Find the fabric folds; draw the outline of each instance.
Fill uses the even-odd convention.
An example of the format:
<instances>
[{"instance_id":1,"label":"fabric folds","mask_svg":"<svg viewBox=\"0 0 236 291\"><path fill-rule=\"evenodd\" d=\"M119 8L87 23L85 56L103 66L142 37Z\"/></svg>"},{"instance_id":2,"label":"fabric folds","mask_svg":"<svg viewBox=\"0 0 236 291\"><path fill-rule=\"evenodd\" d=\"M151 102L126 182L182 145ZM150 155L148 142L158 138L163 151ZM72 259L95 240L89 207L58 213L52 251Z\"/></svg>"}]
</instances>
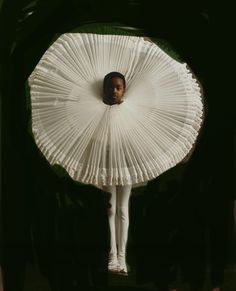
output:
<instances>
[{"instance_id":1,"label":"fabric folds","mask_svg":"<svg viewBox=\"0 0 236 291\"><path fill-rule=\"evenodd\" d=\"M201 96L200 87L185 64L181 64L169 56L155 44L145 40L141 37L79 33L66 33L59 37L45 53L29 78L29 82L31 93L32 117L32 130L36 143L51 165L57 164L63 167L74 180L99 187L111 185L132 185L153 179L178 163L189 153L197 137L201 125L203 106ZM104 75L112 71L117 71L125 75L127 85L123 103L119 105L105 105L102 100L102 88Z\"/></svg>"}]
</instances>

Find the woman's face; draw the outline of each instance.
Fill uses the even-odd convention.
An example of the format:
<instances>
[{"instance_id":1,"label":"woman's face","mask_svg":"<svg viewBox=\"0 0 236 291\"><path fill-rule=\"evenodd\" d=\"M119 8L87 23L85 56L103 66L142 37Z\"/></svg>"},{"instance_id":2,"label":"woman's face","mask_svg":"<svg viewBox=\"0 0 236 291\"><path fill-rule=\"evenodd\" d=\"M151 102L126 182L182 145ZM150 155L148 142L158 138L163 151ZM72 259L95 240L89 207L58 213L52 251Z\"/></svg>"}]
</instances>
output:
<instances>
[{"instance_id":1,"label":"woman's face","mask_svg":"<svg viewBox=\"0 0 236 291\"><path fill-rule=\"evenodd\" d=\"M124 83L122 79L118 77L113 77L108 83L104 91L104 100L103 98L104 103L111 105L115 104L119 104L123 102L123 97L125 92L125 88Z\"/></svg>"}]
</instances>

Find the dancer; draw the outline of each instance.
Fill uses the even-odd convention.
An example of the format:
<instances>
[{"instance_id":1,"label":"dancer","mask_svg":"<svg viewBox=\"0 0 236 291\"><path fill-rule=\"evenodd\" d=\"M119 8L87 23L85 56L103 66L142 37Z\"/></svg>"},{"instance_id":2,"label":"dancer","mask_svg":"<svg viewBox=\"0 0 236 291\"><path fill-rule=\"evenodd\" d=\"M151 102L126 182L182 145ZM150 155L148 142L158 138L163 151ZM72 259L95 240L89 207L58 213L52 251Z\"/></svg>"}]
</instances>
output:
<instances>
[{"instance_id":1,"label":"dancer","mask_svg":"<svg viewBox=\"0 0 236 291\"><path fill-rule=\"evenodd\" d=\"M65 169L71 178L80 183L93 185L111 193L111 208L108 213L111 233L111 246L109 260L109 269L121 273L127 274L127 269L125 253L128 231L128 206L131 188L153 179L157 177L180 162L190 151L198 134L201 125L202 105L200 88L185 64L180 63L171 58L155 44L138 37L134 37L118 35L106 35L81 33L66 33L59 37L45 53L30 76L29 83L31 90L32 122L32 130L36 143L51 165L58 165ZM103 95L101 99L101 87L103 83Z\"/></svg>"}]
</instances>

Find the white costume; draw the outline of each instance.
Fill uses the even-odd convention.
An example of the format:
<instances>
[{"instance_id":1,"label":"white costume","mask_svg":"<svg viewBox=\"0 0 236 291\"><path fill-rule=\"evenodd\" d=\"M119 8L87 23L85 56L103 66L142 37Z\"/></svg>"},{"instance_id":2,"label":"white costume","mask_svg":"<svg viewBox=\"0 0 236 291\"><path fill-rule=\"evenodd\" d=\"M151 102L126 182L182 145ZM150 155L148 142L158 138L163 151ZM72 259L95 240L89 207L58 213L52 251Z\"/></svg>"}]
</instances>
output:
<instances>
[{"instance_id":1,"label":"white costume","mask_svg":"<svg viewBox=\"0 0 236 291\"><path fill-rule=\"evenodd\" d=\"M36 143L51 164L58 164L63 167L74 180L101 188L108 189L112 194L112 201L116 200L115 189L126 185L121 192L128 193L133 185L145 182L155 178L181 161L190 151L196 139L200 127L203 108L199 86L186 66L171 58L155 44L135 36L105 35L81 33L67 33L59 37L45 53L32 73L29 79L31 90L32 118L32 128ZM108 106L102 102L102 87L104 75L112 71L122 72L126 80L126 89L123 104ZM110 213L110 227L114 228L114 217ZM113 253L115 238L112 233L111 247ZM123 199L117 192L117 199ZM123 232L126 237L126 226ZM112 212L115 206L112 202Z\"/></svg>"}]
</instances>

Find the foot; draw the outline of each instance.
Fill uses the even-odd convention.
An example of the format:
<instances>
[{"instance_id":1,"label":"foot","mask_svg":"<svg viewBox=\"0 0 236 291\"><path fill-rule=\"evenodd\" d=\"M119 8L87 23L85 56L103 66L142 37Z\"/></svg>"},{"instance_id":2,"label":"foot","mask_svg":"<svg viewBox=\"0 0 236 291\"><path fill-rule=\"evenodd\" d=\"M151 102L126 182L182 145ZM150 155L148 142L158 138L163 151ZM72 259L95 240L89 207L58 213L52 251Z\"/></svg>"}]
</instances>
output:
<instances>
[{"instance_id":1,"label":"foot","mask_svg":"<svg viewBox=\"0 0 236 291\"><path fill-rule=\"evenodd\" d=\"M118 269L120 270L116 273L119 275L124 276L128 276L128 272L123 268L122 269Z\"/></svg>"},{"instance_id":2,"label":"foot","mask_svg":"<svg viewBox=\"0 0 236 291\"><path fill-rule=\"evenodd\" d=\"M111 254L109 255L108 266L108 272L113 273L117 273L119 271L118 268L118 263L117 256L113 254Z\"/></svg>"},{"instance_id":3,"label":"foot","mask_svg":"<svg viewBox=\"0 0 236 291\"><path fill-rule=\"evenodd\" d=\"M118 273L119 275L128 276L128 271L126 263L124 258L120 258L118 255Z\"/></svg>"}]
</instances>

